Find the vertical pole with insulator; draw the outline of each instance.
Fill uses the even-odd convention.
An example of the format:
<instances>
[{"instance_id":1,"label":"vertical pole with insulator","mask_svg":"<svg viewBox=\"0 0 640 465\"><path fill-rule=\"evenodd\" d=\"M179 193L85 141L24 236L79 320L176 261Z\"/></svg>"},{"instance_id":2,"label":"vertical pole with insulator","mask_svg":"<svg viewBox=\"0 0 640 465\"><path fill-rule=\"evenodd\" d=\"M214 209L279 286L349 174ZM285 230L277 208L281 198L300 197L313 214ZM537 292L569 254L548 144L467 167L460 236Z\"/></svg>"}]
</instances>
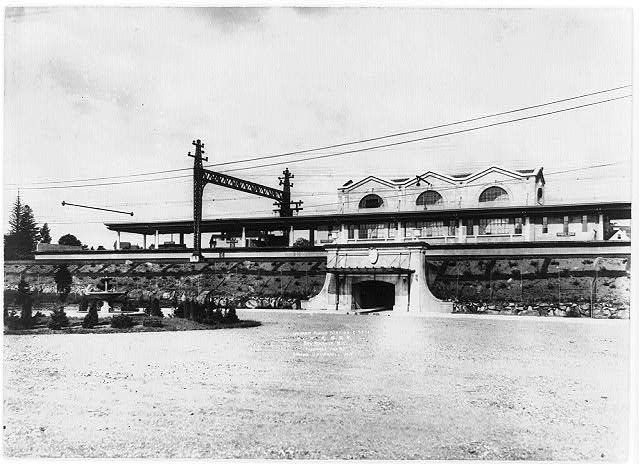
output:
<instances>
[{"instance_id":1,"label":"vertical pole with insulator","mask_svg":"<svg viewBox=\"0 0 640 465\"><path fill-rule=\"evenodd\" d=\"M291 190L292 184L290 180L294 175L286 168L283 172L284 177L279 177L279 184L283 186L283 193L282 200L279 206L280 212L280 217L289 217L293 216L291 204ZM285 237L287 245L290 243L290 232L287 228L287 230L283 230L283 234Z\"/></svg>"},{"instance_id":2,"label":"vertical pole with insulator","mask_svg":"<svg viewBox=\"0 0 640 465\"><path fill-rule=\"evenodd\" d=\"M200 233L202 214L202 198L204 185L202 160L208 161L208 158L203 158L204 150L204 143L199 139L191 143L196 147L194 156L189 151L188 156L194 158L193 179L193 190L194 194L193 201L194 247L193 253L191 261L198 262L201 258L201 233Z\"/></svg>"},{"instance_id":3,"label":"vertical pole with insulator","mask_svg":"<svg viewBox=\"0 0 640 465\"><path fill-rule=\"evenodd\" d=\"M280 217L289 217L293 216L291 204L291 188L293 185L290 180L295 176L286 168L283 172L284 177L279 178L279 182L283 187L283 195L282 200L280 204Z\"/></svg>"}]
</instances>

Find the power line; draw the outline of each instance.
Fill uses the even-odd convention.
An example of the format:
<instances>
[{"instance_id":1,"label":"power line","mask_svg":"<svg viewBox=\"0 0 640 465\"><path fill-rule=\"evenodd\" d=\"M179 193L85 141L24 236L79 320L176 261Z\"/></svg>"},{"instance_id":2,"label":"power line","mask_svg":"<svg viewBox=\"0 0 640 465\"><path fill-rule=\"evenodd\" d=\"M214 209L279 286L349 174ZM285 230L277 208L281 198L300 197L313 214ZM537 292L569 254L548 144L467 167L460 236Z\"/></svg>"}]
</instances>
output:
<instances>
[{"instance_id":1,"label":"power line","mask_svg":"<svg viewBox=\"0 0 640 465\"><path fill-rule=\"evenodd\" d=\"M598 164L575 168L547 172L544 176L549 176L566 173L580 171L621 164L623 162L614 162L610 163ZM474 184L471 186L439 186L433 189L442 192L452 190L460 190L469 187L477 188L478 187L488 187L496 184L493 182L486 182L478 184ZM343 204L351 204L359 202L359 198L345 202L338 201L316 204L306 204L306 208L326 207L327 206L337 207ZM395 195L388 195L384 197L388 200L407 196L406 192L402 192L397 188L392 189L380 189L376 190L377 193L386 192L395 192ZM247 211L243 213L271 213L273 209L262 209ZM336 192L320 192L314 194L313 197L329 195L336 195ZM513 184L520 183L520 180L511 180L502 182L501 184ZM233 198L219 199L222 200L233 200L237 201L246 200L246 198L237 197ZM50 224L81 224L85 222L57 223L51 220ZM146 221L179 221L174 219L155 219ZM114 206L131 205L127 203L115 204L109 206ZM189 203L192 201L173 201L176 203ZM86 222L87 223L103 223L99 221L95 222ZM159 202L163 204L169 202Z\"/></svg>"},{"instance_id":2,"label":"power line","mask_svg":"<svg viewBox=\"0 0 640 465\"><path fill-rule=\"evenodd\" d=\"M629 95L625 95L608 99L538 114L464 129L402 141L357 149L297 159L246 167L234 168L222 171L223 173L239 171L280 165L284 163L290 164L345 155L374 150L385 147L399 146L405 144L434 139L478 130L528 120L579 109L632 97ZM166 180L191 177L191 175L182 175L146 180L138 180L65 186L29 187L21 187L22 189L29 190L62 189L71 188L94 187Z\"/></svg>"},{"instance_id":3,"label":"power line","mask_svg":"<svg viewBox=\"0 0 640 465\"><path fill-rule=\"evenodd\" d=\"M279 165L285 163L289 164L333 157L378 149L379 148L396 146L404 144L428 140L453 135L465 133L473 131L502 125L551 115L614 101L630 97L632 95L627 95L618 97L553 111L495 123L445 133L402 141L346 151L291 160L284 162L280 162L230 169L223 172L232 172Z\"/></svg>"},{"instance_id":4,"label":"power line","mask_svg":"<svg viewBox=\"0 0 640 465\"><path fill-rule=\"evenodd\" d=\"M631 87L631 85L626 85L604 90L583 94L578 96L566 98L535 105L519 108L478 117L461 120L455 122L442 124L419 129L401 132L393 133L377 137L363 139L356 141L330 145L304 150L272 155L251 158L240 161L233 161L218 163L210 166L220 166L258 160L269 159L306 153L369 142L427 131L455 125L467 123L518 112L542 107L568 101L622 89L624 88Z\"/></svg>"},{"instance_id":5,"label":"power line","mask_svg":"<svg viewBox=\"0 0 640 465\"><path fill-rule=\"evenodd\" d=\"M225 166L231 164L245 163L251 161L263 160L314 152L317 151L369 142L427 131L490 118L514 113L542 107L595 95L606 93L630 87L632 85L625 85L603 90L583 94L576 96L555 100L535 105L522 107L506 111L491 114L428 127L414 130L393 133L380 136L318 147L302 150L271 155L255 157L240 160L204 165L207 167ZM59 184L71 182L82 182L144 176L177 172L193 169L192 168L180 168L125 175L89 178L60 181L44 181L31 183L31 185L50 184ZM158 179L176 179L171 177ZM99 184L102 185L113 185L111 184Z\"/></svg>"}]
</instances>

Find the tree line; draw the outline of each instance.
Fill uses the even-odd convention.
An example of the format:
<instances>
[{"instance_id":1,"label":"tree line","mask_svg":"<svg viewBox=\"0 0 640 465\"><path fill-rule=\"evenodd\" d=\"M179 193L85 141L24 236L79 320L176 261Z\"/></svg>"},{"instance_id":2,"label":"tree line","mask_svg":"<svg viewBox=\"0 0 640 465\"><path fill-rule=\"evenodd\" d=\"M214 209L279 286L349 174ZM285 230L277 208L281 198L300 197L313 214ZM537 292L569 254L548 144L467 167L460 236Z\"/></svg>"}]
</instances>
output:
<instances>
[{"instance_id":1,"label":"tree line","mask_svg":"<svg viewBox=\"0 0 640 465\"><path fill-rule=\"evenodd\" d=\"M9 233L4 235L4 259L9 260L32 259L38 243L45 243L50 244L52 240L51 233L48 224L44 223L40 228L35 219L33 211L29 205L23 204L19 194L11 210L9 221ZM58 244L63 245L71 245L82 246L81 241L71 234L66 234L58 239Z\"/></svg>"}]
</instances>

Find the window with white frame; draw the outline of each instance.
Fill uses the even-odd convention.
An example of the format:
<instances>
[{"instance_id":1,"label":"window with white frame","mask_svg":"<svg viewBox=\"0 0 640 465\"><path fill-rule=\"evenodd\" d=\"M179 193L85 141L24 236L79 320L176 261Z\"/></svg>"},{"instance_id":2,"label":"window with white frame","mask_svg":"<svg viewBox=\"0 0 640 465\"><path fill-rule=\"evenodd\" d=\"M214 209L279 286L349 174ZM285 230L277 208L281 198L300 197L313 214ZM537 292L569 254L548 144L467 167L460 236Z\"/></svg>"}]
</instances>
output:
<instances>
[{"instance_id":1,"label":"window with white frame","mask_svg":"<svg viewBox=\"0 0 640 465\"><path fill-rule=\"evenodd\" d=\"M482 235L510 234L512 230L509 220L509 218L480 218L479 221L479 234Z\"/></svg>"},{"instance_id":2,"label":"window with white frame","mask_svg":"<svg viewBox=\"0 0 640 465\"><path fill-rule=\"evenodd\" d=\"M434 190L427 190L419 195L416 201L416 205L425 207L430 206L437 205L441 205L443 202L442 196L438 192Z\"/></svg>"},{"instance_id":3,"label":"window with white frame","mask_svg":"<svg viewBox=\"0 0 640 465\"><path fill-rule=\"evenodd\" d=\"M494 186L486 189L480 194L479 199L479 203L485 203L489 202L494 203L505 203L509 201L509 197L507 192L500 187Z\"/></svg>"},{"instance_id":4,"label":"window with white frame","mask_svg":"<svg viewBox=\"0 0 640 465\"><path fill-rule=\"evenodd\" d=\"M367 223L358 225L358 239L374 239L383 238L387 237L387 223Z\"/></svg>"},{"instance_id":5,"label":"window with white frame","mask_svg":"<svg viewBox=\"0 0 640 465\"><path fill-rule=\"evenodd\" d=\"M520 217L516 218L515 217L514 233L517 234L522 234L522 218L518 218Z\"/></svg>"}]
</instances>

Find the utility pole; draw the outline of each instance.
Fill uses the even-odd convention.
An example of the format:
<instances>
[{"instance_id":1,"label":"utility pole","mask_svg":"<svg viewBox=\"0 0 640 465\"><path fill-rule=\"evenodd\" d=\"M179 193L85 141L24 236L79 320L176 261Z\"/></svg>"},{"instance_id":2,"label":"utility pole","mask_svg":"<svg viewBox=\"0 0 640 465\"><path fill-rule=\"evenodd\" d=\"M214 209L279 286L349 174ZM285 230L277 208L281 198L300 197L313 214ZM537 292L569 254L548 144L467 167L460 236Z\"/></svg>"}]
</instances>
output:
<instances>
[{"instance_id":1,"label":"utility pole","mask_svg":"<svg viewBox=\"0 0 640 465\"><path fill-rule=\"evenodd\" d=\"M204 145L199 138L191 143L196 147L195 156L188 152L188 156L194 158L193 179L193 189L194 193L193 202L194 232L194 250L190 262L198 262L202 259L201 250L201 235L200 230L202 215L202 196L204 187L203 176L203 169L202 160L208 161L208 158L202 158Z\"/></svg>"},{"instance_id":2,"label":"utility pole","mask_svg":"<svg viewBox=\"0 0 640 465\"><path fill-rule=\"evenodd\" d=\"M290 180L295 176L286 168L283 172L283 177L279 177L279 185L283 186L282 193L283 191L282 200L280 204L279 203L280 209L280 215L284 217L288 217L292 216L291 199L291 188L293 185Z\"/></svg>"},{"instance_id":3,"label":"utility pole","mask_svg":"<svg viewBox=\"0 0 640 465\"><path fill-rule=\"evenodd\" d=\"M278 206L277 212L279 212L281 217L291 217L294 211L301 211L303 201L291 202L291 190L292 184L289 180L294 177L287 168L283 173L284 177L279 178L283 191L263 185L204 168L202 162L209 159L204 157L204 143L199 139L191 143L196 147L194 156L189 151L188 156L194 158L193 179L194 198L193 202L194 232L194 250L190 261L195 262L202 261L201 245L202 198L204 187L208 184L213 184L272 199L276 201L274 205Z\"/></svg>"}]
</instances>

